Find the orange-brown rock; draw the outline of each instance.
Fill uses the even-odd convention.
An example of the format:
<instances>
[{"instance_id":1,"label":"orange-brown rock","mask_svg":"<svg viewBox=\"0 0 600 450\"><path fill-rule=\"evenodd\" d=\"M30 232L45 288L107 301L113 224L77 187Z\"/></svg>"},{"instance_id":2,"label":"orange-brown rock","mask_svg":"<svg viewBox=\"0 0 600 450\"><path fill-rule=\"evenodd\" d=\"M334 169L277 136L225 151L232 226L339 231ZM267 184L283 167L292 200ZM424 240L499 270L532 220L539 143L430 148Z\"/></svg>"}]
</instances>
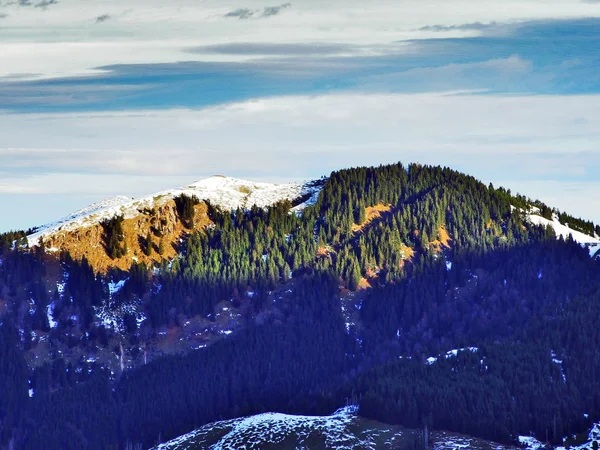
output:
<instances>
[{"instance_id":1,"label":"orange-brown rock","mask_svg":"<svg viewBox=\"0 0 600 450\"><path fill-rule=\"evenodd\" d=\"M169 260L176 256L185 236L197 230L202 230L208 225L212 223L207 215L207 205L202 202L195 206L195 216L192 230L185 228L179 218L174 200L170 199L151 209L143 209L137 216L123 220L124 241L128 250L126 255L120 258L112 259L108 256L105 246L105 233L101 224L86 226L73 231L62 231L45 239L45 247L57 251L67 251L74 260L81 260L84 256L96 272L104 273L114 267L127 271L134 262L150 264L165 259ZM151 255L147 256L144 251L146 240L149 232L152 238L153 249ZM159 247L162 238L164 252L159 255Z\"/></svg>"}]
</instances>

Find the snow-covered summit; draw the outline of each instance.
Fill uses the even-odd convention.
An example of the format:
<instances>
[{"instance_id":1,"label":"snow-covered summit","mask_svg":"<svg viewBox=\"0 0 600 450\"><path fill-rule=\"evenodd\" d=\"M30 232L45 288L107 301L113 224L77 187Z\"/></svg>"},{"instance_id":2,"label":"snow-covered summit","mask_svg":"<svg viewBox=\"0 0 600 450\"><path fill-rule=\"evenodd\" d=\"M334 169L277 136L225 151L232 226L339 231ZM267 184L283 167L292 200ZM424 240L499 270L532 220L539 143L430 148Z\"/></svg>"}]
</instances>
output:
<instances>
[{"instance_id":1,"label":"snow-covered summit","mask_svg":"<svg viewBox=\"0 0 600 450\"><path fill-rule=\"evenodd\" d=\"M42 226L27 238L30 246L39 245L41 238L46 238L57 233L65 231L73 231L78 229L95 225L118 215L122 215L126 218L132 218L140 214L141 210L162 205L166 202L182 194L197 197L201 200L206 200L225 209L249 208L255 205L262 208L267 207L283 200L304 200L292 209L297 212L315 203L323 184L323 181L310 181L303 183L285 183L279 184L250 181L217 175L204 179L183 187L160 192L140 198L134 198L122 196L113 197L88 206L54 222Z\"/></svg>"},{"instance_id":2,"label":"snow-covered summit","mask_svg":"<svg viewBox=\"0 0 600 450\"><path fill-rule=\"evenodd\" d=\"M320 190L313 181L301 184L295 183L276 184L261 182L256 182L217 175L199 181L184 187L186 192L203 200L207 200L220 206L225 209L248 208L254 205L261 207L266 207L282 200L292 200L297 199L307 194L317 194L313 200L313 204Z\"/></svg>"}]
</instances>

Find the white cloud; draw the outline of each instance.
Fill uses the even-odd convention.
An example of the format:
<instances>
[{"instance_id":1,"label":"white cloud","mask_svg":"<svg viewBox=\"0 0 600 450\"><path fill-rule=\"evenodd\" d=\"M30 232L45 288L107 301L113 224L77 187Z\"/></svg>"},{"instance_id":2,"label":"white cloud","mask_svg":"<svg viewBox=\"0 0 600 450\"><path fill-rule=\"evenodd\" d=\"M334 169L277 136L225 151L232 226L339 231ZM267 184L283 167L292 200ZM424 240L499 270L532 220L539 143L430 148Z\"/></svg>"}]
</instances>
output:
<instances>
[{"instance_id":1,"label":"white cloud","mask_svg":"<svg viewBox=\"0 0 600 450\"><path fill-rule=\"evenodd\" d=\"M81 114L0 114L1 196L14 196L17 203L18 193L49 194L69 199L68 193L75 191L81 195L140 195L183 184L217 173L259 180L280 181L318 177L338 168L400 161L447 165L495 183L505 182L508 187L533 186L532 182L545 183L549 190L522 191L535 198L541 192L552 205L600 221L600 208L584 210L580 205L593 204L595 181L600 170L600 96L516 96L510 97L434 94L360 95L356 94L272 98L196 110L176 110ZM583 187L575 191L565 188L574 184ZM72 210L85 205L72 203Z\"/></svg>"},{"instance_id":2,"label":"white cloud","mask_svg":"<svg viewBox=\"0 0 600 450\"><path fill-rule=\"evenodd\" d=\"M188 61L238 61L249 57L244 55L202 54L189 54L187 48L236 42L257 43L339 43L373 46L374 52L386 51L380 46L395 41L419 38L439 37L441 32L418 29L430 25L448 26L479 22L483 23L600 16L600 4L554 0L461 0L457 1L435 0L424 2L420 0L382 0L375 2L351 0L304 0L294 3L281 14L258 20L237 20L224 17L230 11L241 8L263 11L265 7L276 6L281 3L252 0L241 2L214 0L180 0L169 2L161 0L106 0L99 2L80 0L61 0L47 8L25 8L14 5L0 7L0 13L5 14L0 29L0 77L18 74L34 74L38 77L51 77L75 74L89 74L94 67L125 63L150 63ZM452 29L442 34L446 36L463 36L478 35L478 30ZM98 23L98 17L110 17Z\"/></svg>"}]
</instances>

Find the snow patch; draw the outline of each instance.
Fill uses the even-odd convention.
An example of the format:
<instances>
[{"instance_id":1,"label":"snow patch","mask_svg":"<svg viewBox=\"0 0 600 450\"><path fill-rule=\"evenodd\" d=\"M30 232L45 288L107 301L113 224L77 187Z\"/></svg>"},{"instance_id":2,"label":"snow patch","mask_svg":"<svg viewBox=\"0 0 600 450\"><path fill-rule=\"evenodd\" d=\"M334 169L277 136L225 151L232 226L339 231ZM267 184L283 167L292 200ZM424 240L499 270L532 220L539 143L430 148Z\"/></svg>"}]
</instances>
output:
<instances>
[{"instance_id":1,"label":"snow patch","mask_svg":"<svg viewBox=\"0 0 600 450\"><path fill-rule=\"evenodd\" d=\"M124 286L126 282L129 278L126 278L126 279L118 281L119 282L109 282L108 285L109 292L111 296L111 297L115 294L119 292Z\"/></svg>"},{"instance_id":2,"label":"snow patch","mask_svg":"<svg viewBox=\"0 0 600 450\"><path fill-rule=\"evenodd\" d=\"M567 226L560 223L555 214L552 220L550 220L535 214L529 214L528 218L531 223L535 225L552 226L556 234L557 238L563 237L566 240L570 234L574 241L584 247L588 248L591 257L600 249L600 239L572 229Z\"/></svg>"},{"instance_id":3,"label":"snow patch","mask_svg":"<svg viewBox=\"0 0 600 450\"><path fill-rule=\"evenodd\" d=\"M478 347L468 347L464 348L454 349L447 352L443 355L445 359L453 358L457 357L459 353L467 351L474 353L478 352ZM438 357L431 357L427 358L426 363L427 365L431 365L435 363L441 355L436 356ZM399 336L399 329L396 335Z\"/></svg>"},{"instance_id":4,"label":"snow patch","mask_svg":"<svg viewBox=\"0 0 600 450\"><path fill-rule=\"evenodd\" d=\"M551 354L552 362L560 366L560 370L562 379L565 384L567 381L563 366L562 367L563 361L562 359L558 359L556 354L554 350L551 350Z\"/></svg>"},{"instance_id":5,"label":"snow patch","mask_svg":"<svg viewBox=\"0 0 600 450\"><path fill-rule=\"evenodd\" d=\"M139 310L141 306L139 300L134 300L129 302L116 305L109 302L105 302L99 307L94 307L97 322L101 324L106 328L118 332L125 332L124 316L129 315L134 315L138 327L147 319L145 314Z\"/></svg>"},{"instance_id":6,"label":"snow patch","mask_svg":"<svg viewBox=\"0 0 600 450\"><path fill-rule=\"evenodd\" d=\"M53 302L46 306L47 319L50 327L51 328L56 328L58 324L54 319L53 317L54 309L54 302Z\"/></svg>"},{"instance_id":7,"label":"snow patch","mask_svg":"<svg viewBox=\"0 0 600 450\"><path fill-rule=\"evenodd\" d=\"M544 447L544 444L537 440L533 437L529 436L519 436L518 439L519 443L523 446L528 450L536 450L540 449Z\"/></svg>"}]
</instances>

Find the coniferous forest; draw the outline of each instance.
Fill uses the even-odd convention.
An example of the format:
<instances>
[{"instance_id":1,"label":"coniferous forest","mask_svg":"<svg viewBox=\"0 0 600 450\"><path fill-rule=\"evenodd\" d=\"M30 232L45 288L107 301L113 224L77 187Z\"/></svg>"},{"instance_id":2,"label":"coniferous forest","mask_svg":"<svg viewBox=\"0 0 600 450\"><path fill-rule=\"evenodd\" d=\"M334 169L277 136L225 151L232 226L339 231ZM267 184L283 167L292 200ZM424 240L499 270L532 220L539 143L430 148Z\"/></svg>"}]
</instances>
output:
<instances>
[{"instance_id":1,"label":"coniferous forest","mask_svg":"<svg viewBox=\"0 0 600 450\"><path fill-rule=\"evenodd\" d=\"M328 414L349 402L358 403L361 416L407 427L455 431L504 443L514 443L517 435L534 435L544 442L561 443L563 437L583 432L600 419L600 262L570 238L557 238L552 227L534 226L525 215L533 206L546 218L557 217L577 230L594 235L599 226L444 167L394 165L336 171L324 183L317 202L299 214L290 213L291 202L281 202L269 208L225 211L209 203L207 213L214 225L189 235L177 249L180 256L152 267L136 263L129 269L123 289L111 297L105 275L96 273L85 259L76 262L69 254L48 255L42 245L28 249L24 232L13 232L0 236L0 448L29 449L120 449L139 444L145 449L213 421L270 411L303 414ZM214 317L218 302L229 301L242 312L242 327L202 349L167 355L116 373L95 362L83 361L75 367L56 354L54 359L31 366L26 357L35 345L34 334L46 333L50 345L64 338L70 347L110 346L111 332L95 319L98 308L110 301L113 309L134 299L148 317L142 324L126 315L122 339L133 345L144 334L180 326L189 317ZM120 217L104 222L106 252L114 259L125 253ZM176 198L180 220L191 225L198 198ZM68 275L63 290L48 284L49 273L56 262ZM80 339L65 338L75 325L82 331ZM147 235L147 251L152 252L152 236ZM283 301L274 293L288 292ZM347 320L349 307L355 322Z\"/></svg>"}]
</instances>

